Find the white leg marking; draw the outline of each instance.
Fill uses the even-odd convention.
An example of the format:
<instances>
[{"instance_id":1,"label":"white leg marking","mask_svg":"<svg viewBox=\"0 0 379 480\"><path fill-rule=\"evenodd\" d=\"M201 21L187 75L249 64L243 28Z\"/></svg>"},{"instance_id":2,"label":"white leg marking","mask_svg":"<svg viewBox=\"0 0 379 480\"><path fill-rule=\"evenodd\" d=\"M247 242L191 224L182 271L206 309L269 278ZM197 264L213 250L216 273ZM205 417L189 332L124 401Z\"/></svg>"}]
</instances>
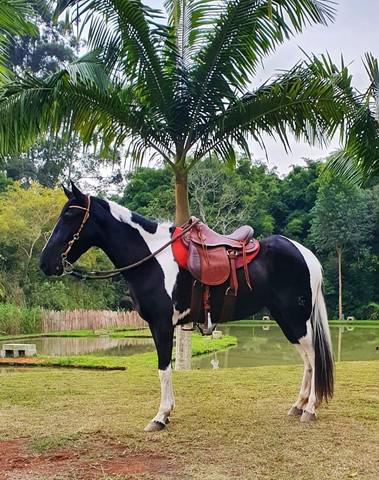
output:
<instances>
[{"instance_id":1,"label":"white leg marking","mask_svg":"<svg viewBox=\"0 0 379 480\"><path fill-rule=\"evenodd\" d=\"M309 395L308 402L305 408L306 411L312 414L315 414L316 404L315 381L315 353L313 345L312 330L311 323L309 319L306 324L307 324L307 334L299 339L299 342L305 353L309 362L311 370L311 375L310 390Z\"/></svg>"},{"instance_id":2,"label":"white leg marking","mask_svg":"<svg viewBox=\"0 0 379 480\"><path fill-rule=\"evenodd\" d=\"M295 344L294 346L298 351L304 363L304 370L302 382L298 398L294 405L297 409L303 409L308 401L311 385L311 381L312 369L306 353L302 346Z\"/></svg>"},{"instance_id":3,"label":"white leg marking","mask_svg":"<svg viewBox=\"0 0 379 480\"><path fill-rule=\"evenodd\" d=\"M157 414L152 421L161 423L165 425L166 421L169 417L171 412L174 407L175 403L172 384L172 374L171 365L169 365L166 370L158 370L159 374L161 389L161 400L159 410Z\"/></svg>"}]
</instances>

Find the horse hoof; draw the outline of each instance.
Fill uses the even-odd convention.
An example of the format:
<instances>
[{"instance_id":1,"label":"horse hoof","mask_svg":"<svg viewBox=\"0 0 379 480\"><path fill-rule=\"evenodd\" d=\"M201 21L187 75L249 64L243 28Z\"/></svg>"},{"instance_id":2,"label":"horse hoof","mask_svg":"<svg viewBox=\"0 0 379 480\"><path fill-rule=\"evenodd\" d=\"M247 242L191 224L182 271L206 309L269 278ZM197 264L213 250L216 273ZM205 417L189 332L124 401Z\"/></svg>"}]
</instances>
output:
<instances>
[{"instance_id":1,"label":"horse hoof","mask_svg":"<svg viewBox=\"0 0 379 480\"><path fill-rule=\"evenodd\" d=\"M167 423L167 420L165 424L157 421L150 421L144 429L145 432L155 432L163 430L168 422Z\"/></svg>"},{"instance_id":2,"label":"horse hoof","mask_svg":"<svg viewBox=\"0 0 379 480\"><path fill-rule=\"evenodd\" d=\"M303 412L303 410L298 408L299 407L293 406L292 406L288 412L288 416L294 416L299 417L297 416L302 416Z\"/></svg>"},{"instance_id":3,"label":"horse hoof","mask_svg":"<svg viewBox=\"0 0 379 480\"><path fill-rule=\"evenodd\" d=\"M301 422L304 423L310 423L316 420L316 414L314 413L309 412L305 410L304 410L300 419Z\"/></svg>"}]
</instances>

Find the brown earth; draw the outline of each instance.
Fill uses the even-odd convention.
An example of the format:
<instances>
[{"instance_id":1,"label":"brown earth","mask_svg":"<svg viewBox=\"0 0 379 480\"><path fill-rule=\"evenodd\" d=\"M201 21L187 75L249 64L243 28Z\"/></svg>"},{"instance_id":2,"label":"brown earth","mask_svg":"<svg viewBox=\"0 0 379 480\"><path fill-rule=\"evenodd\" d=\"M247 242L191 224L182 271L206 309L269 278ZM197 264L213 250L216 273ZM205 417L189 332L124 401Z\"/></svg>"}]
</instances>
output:
<instances>
[{"instance_id":1,"label":"brown earth","mask_svg":"<svg viewBox=\"0 0 379 480\"><path fill-rule=\"evenodd\" d=\"M33 452L28 443L28 438L0 441L0 480L51 480L55 479L64 480L98 480L106 478L123 478L131 480L142 474L152 475L156 478L164 474L165 478L174 477L177 469L170 458L150 452L138 452L130 450L121 443L104 439L91 438L87 439L78 446L50 449L41 453Z\"/></svg>"},{"instance_id":2,"label":"brown earth","mask_svg":"<svg viewBox=\"0 0 379 480\"><path fill-rule=\"evenodd\" d=\"M0 364L9 365L13 365L22 364L20 365L27 364L39 364L44 361L42 360L44 359L29 357L20 357L16 358L0 358Z\"/></svg>"}]
</instances>

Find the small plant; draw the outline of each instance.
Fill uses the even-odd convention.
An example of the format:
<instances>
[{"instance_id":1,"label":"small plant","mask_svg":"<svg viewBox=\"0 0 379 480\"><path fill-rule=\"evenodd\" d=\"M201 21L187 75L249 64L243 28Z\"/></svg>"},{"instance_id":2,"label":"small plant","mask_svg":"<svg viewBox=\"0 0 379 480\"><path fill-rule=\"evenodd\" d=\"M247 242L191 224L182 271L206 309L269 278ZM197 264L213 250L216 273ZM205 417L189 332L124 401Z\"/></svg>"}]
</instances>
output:
<instances>
[{"instance_id":1,"label":"small plant","mask_svg":"<svg viewBox=\"0 0 379 480\"><path fill-rule=\"evenodd\" d=\"M371 302L368 304L369 310L369 314L368 318L374 320L375 320L379 319L379 303Z\"/></svg>"}]
</instances>

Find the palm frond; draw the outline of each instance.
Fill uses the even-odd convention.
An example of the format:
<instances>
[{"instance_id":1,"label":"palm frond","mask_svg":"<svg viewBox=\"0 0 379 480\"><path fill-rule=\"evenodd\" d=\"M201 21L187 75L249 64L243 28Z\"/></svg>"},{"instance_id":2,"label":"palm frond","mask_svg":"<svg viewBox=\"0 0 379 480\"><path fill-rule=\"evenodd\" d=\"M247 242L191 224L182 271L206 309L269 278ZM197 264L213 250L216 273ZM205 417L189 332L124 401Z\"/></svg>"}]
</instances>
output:
<instances>
[{"instance_id":1,"label":"palm frond","mask_svg":"<svg viewBox=\"0 0 379 480\"><path fill-rule=\"evenodd\" d=\"M370 83L369 87L363 97L363 102L356 98L355 108L349 117L342 149L332 155L327 165L328 169L341 176L354 184L363 185L371 179L379 175L379 75L378 60L370 54L365 54L365 67L369 77Z\"/></svg>"},{"instance_id":2,"label":"palm frond","mask_svg":"<svg viewBox=\"0 0 379 480\"><path fill-rule=\"evenodd\" d=\"M332 2L328 0L272 0L271 2L255 0L225 0L223 4L222 13L216 22L204 46L197 55L197 60L192 72L193 89L192 93L193 103L191 107L194 121L188 135L187 146L191 144L194 138L195 123L205 122L207 117L206 112L216 112L223 107L223 103L233 96L235 89L241 92L245 89L252 75L263 58L279 44L296 32L300 32L307 23L326 23L333 18L334 11Z\"/></svg>"},{"instance_id":3,"label":"palm frond","mask_svg":"<svg viewBox=\"0 0 379 480\"><path fill-rule=\"evenodd\" d=\"M331 139L353 107L353 91L351 85L351 79L346 68L339 69L326 57L299 64L289 71L281 74L255 91L233 100L223 113L216 116L214 123L210 123L203 131L201 140L194 157L201 158L204 154L220 145L228 145L228 142L235 143L245 150L249 150L246 141L248 134L252 135L259 143L263 132L280 140L286 149L290 150L290 132L298 139L303 139L311 144L318 143L323 144Z\"/></svg>"},{"instance_id":4,"label":"palm frond","mask_svg":"<svg viewBox=\"0 0 379 480\"><path fill-rule=\"evenodd\" d=\"M158 23L161 16L160 12L149 7L136 0L59 0L57 6L56 15L71 7L73 14L73 21L82 21L82 29L88 28L88 42L92 49L101 49L106 60L116 68L116 74L124 76L125 81L138 83L142 95L163 112L167 112L172 102L172 92L171 83L165 73L160 53L167 35L166 28ZM168 113L165 118L169 119Z\"/></svg>"},{"instance_id":5,"label":"palm frond","mask_svg":"<svg viewBox=\"0 0 379 480\"><path fill-rule=\"evenodd\" d=\"M65 135L75 131L79 133L83 142L88 145L100 137L102 141L101 149L106 149L112 146L120 146L127 138L133 143L137 137L145 144L145 149L152 147L168 160L173 155L171 140L164 126L159 124L159 119L145 106L141 105L133 85L126 87L110 82L105 70L97 60L96 54L92 53L87 55L63 70L45 79L38 79L27 75L10 83L0 92L0 154L16 153L25 149L37 138L47 133Z\"/></svg>"}]
</instances>

